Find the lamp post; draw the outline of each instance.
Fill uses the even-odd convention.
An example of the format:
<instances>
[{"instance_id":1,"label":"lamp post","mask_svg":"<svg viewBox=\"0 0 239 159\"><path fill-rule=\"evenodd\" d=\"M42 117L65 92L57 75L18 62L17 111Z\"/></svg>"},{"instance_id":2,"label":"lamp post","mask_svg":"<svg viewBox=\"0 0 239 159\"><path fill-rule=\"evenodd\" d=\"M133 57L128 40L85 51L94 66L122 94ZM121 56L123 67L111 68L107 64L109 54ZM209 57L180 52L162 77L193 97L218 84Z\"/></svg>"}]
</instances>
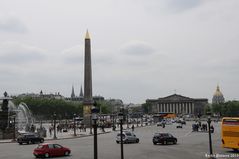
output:
<instances>
[{"instance_id":1,"label":"lamp post","mask_svg":"<svg viewBox=\"0 0 239 159\"><path fill-rule=\"evenodd\" d=\"M207 113L208 117L208 121L207 119L208 127L209 141L209 149L210 155L210 159L215 159L213 156L212 144L211 133L211 128L210 130L211 124L211 113L209 112Z\"/></svg>"},{"instance_id":2,"label":"lamp post","mask_svg":"<svg viewBox=\"0 0 239 159\"><path fill-rule=\"evenodd\" d=\"M141 127L143 127L143 115L141 113Z\"/></svg>"},{"instance_id":3,"label":"lamp post","mask_svg":"<svg viewBox=\"0 0 239 159\"><path fill-rule=\"evenodd\" d=\"M114 112L112 115L112 130L115 131L115 125Z\"/></svg>"},{"instance_id":4,"label":"lamp post","mask_svg":"<svg viewBox=\"0 0 239 159\"><path fill-rule=\"evenodd\" d=\"M56 113L54 113L53 116L53 122L54 126L53 124L54 134L53 139L57 139L56 134Z\"/></svg>"},{"instance_id":5,"label":"lamp post","mask_svg":"<svg viewBox=\"0 0 239 159\"><path fill-rule=\"evenodd\" d=\"M13 137L12 141L15 142L16 140L16 122L15 118L16 120L16 115L13 115L13 123L14 121L13 130Z\"/></svg>"},{"instance_id":6,"label":"lamp post","mask_svg":"<svg viewBox=\"0 0 239 159\"><path fill-rule=\"evenodd\" d=\"M213 153L212 148L211 133L210 126L211 122L211 118L212 117L208 116L208 121L207 119L208 127L209 141L209 147L210 155L214 154Z\"/></svg>"},{"instance_id":7,"label":"lamp post","mask_svg":"<svg viewBox=\"0 0 239 159\"><path fill-rule=\"evenodd\" d=\"M129 105L127 105L127 112L126 116L127 120L126 118L127 125L127 128L129 128Z\"/></svg>"},{"instance_id":8,"label":"lamp post","mask_svg":"<svg viewBox=\"0 0 239 159\"><path fill-rule=\"evenodd\" d=\"M98 158L98 154L97 141L97 123L98 117L99 109L95 107L92 107L91 111L92 115L93 124L91 125L93 125L94 133L94 159L97 159Z\"/></svg>"},{"instance_id":9,"label":"lamp post","mask_svg":"<svg viewBox=\"0 0 239 159\"><path fill-rule=\"evenodd\" d=\"M123 131L123 116L124 118L123 114L124 116L123 112L123 108L121 108L121 111L118 115L120 122L120 134L121 148L121 159L124 159L123 146L123 135L122 137L123 133L122 135Z\"/></svg>"},{"instance_id":10,"label":"lamp post","mask_svg":"<svg viewBox=\"0 0 239 159\"><path fill-rule=\"evenodd\" d=\"M76 136L76 121L75 123L76 114L74 113L73 117L74 117L73 119L74 125L73 129L74 127L74 136Z\"/></svg>"},{"instance_id":11,"label":"lamp post","mask_svg":"<svg viewBox=\"0 0 239 159\"><path fill-rule=\"evenodd\" d=\"M137 126L138 128L138 120L139 114L137 112L137 119L136 117Z\"/></svg>"},{"instance_id":12,"label":"lamp post","mask_svg":"<svg viewBox=\"0 0 239 159\"><path fill-rule=\"evenodd\" d=\"M92 113L90 116L90 134L92 134Z\"/></svg>"}]
</instances>

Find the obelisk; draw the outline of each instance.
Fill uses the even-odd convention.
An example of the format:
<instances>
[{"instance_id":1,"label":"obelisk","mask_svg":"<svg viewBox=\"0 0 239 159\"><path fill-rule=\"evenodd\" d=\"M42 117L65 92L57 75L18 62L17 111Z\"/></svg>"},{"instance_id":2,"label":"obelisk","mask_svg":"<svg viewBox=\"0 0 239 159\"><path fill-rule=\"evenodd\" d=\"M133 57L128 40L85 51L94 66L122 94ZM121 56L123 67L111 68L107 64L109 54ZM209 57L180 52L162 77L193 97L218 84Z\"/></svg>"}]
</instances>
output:
<instances>
[{"instance_id":1,"label":"obelisk","mask_svg":"<svg viewBox=\"0 0 239 159\"><path fill-rule=\"evenodd\" d=\"M93 104L92 91L92 75L91 58L91 42L89 34L87 29L85 40L85 58L84 63L85 61L84 70L84 94L83 107L84 123L88 128L91 124L91 109Z\"/></svg>"}]
</instances>

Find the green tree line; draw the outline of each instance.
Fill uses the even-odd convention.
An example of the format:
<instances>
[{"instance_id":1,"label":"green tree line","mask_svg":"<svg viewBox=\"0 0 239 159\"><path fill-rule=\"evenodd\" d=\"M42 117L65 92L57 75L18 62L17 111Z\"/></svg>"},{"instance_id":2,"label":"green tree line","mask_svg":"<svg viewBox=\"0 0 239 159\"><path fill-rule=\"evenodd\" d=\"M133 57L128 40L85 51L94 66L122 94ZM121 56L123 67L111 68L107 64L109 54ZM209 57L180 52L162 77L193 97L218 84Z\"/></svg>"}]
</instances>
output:
<instances>
[{"instance_id":1,"label":"green tree line","mask_svg":"<svg viewBox=\"0 0 239 159\"><path fill-rule=\"evenodd\" d=\"M68 101L61 99L41 98L26 97L22 98L15 98L13 101L15 105L17 105L22 102L26 103L33 115L36 119L52 119L52 115L55 113L59 119L66 118L71 119L69 118L73 118L73 115L76 114L82 116L83 112L83 106L81 102Z\"/></svg>"},{"instance_id":2,"label":"green tree line","mask_svg":"<svg viewBox=\"0 0 239 159\"><path fill-rule=\"evenodd\" d=\"M33 115L36 119L53 119L52 115L55 113L56 114L58 119L72 119L74 114L76 114L82 117L83 115L83 106L82 102L76 101L68 101L63 99L43 98L25 97L21 98L17 97L13 101L15 105L19 105L22 102L26 103ZM111 114L113 105L106 101L97 101L96 103L96 107L98 107L100 111L100 113L105 114Z\"/></svg>"},{"instance_id":3,"label":"green tree line","mask_svg":"<svg viewBox=\"0 0 239 159\"><path fill-rule=\"evenodd\" d=\"M219 115L223 117L225 116L230 117L238 117L239 115L239 101L228 101L228 102L217 104L212 104L211 109L212 112Z\"/></svg>"}]
</instances>

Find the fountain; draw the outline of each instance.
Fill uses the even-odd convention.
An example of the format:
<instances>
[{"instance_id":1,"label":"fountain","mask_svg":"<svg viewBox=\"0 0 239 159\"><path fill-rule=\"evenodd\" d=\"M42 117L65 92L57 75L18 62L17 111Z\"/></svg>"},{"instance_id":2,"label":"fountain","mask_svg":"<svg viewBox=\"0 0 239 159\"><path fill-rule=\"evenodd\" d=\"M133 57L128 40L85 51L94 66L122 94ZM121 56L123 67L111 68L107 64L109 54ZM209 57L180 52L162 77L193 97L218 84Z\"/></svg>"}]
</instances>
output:
<instances>
[{"instance_id":1,"label":"fountain","mask_svg":"<svg viewBox=\"0 0 239 159\"><path fill-rule=\"evenodd\" d=\"M26 132L30 131L30 126L33 125L33 118L31 112L28 107L25 103L21 103L17 106L16 107L12 101L11 102L12 98L9 97L5 91L4 96L5 97L0 98L0 139L8 139L13 137L14 129L18 132ZM15 124L14 122L15 120Z\"/></svg>"}]
</instances>

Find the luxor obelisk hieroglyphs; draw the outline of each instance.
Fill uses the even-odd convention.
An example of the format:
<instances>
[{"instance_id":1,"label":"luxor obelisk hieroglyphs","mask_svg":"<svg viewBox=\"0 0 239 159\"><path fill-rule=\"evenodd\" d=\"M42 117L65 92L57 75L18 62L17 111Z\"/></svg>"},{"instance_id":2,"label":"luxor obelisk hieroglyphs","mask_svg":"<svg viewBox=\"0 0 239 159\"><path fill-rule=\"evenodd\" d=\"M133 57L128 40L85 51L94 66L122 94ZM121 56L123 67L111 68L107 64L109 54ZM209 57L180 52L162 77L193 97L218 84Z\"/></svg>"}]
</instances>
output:
<instances>
[{"instance_id":1,"label":"luxor obelisk hieroglyphs","mask_svg":"<svg viewBox=\"0 0 239 159\"><path fill-rule=\"evenodd\" d=\"M83 107L84 119L84 123L88 128L91 124L91 109L93 104L92 91L92 75L91 58L91 42L89 34L87 29L85 39L85 55L84 78L84 94Z\"/></svg>"}]
</instances>

